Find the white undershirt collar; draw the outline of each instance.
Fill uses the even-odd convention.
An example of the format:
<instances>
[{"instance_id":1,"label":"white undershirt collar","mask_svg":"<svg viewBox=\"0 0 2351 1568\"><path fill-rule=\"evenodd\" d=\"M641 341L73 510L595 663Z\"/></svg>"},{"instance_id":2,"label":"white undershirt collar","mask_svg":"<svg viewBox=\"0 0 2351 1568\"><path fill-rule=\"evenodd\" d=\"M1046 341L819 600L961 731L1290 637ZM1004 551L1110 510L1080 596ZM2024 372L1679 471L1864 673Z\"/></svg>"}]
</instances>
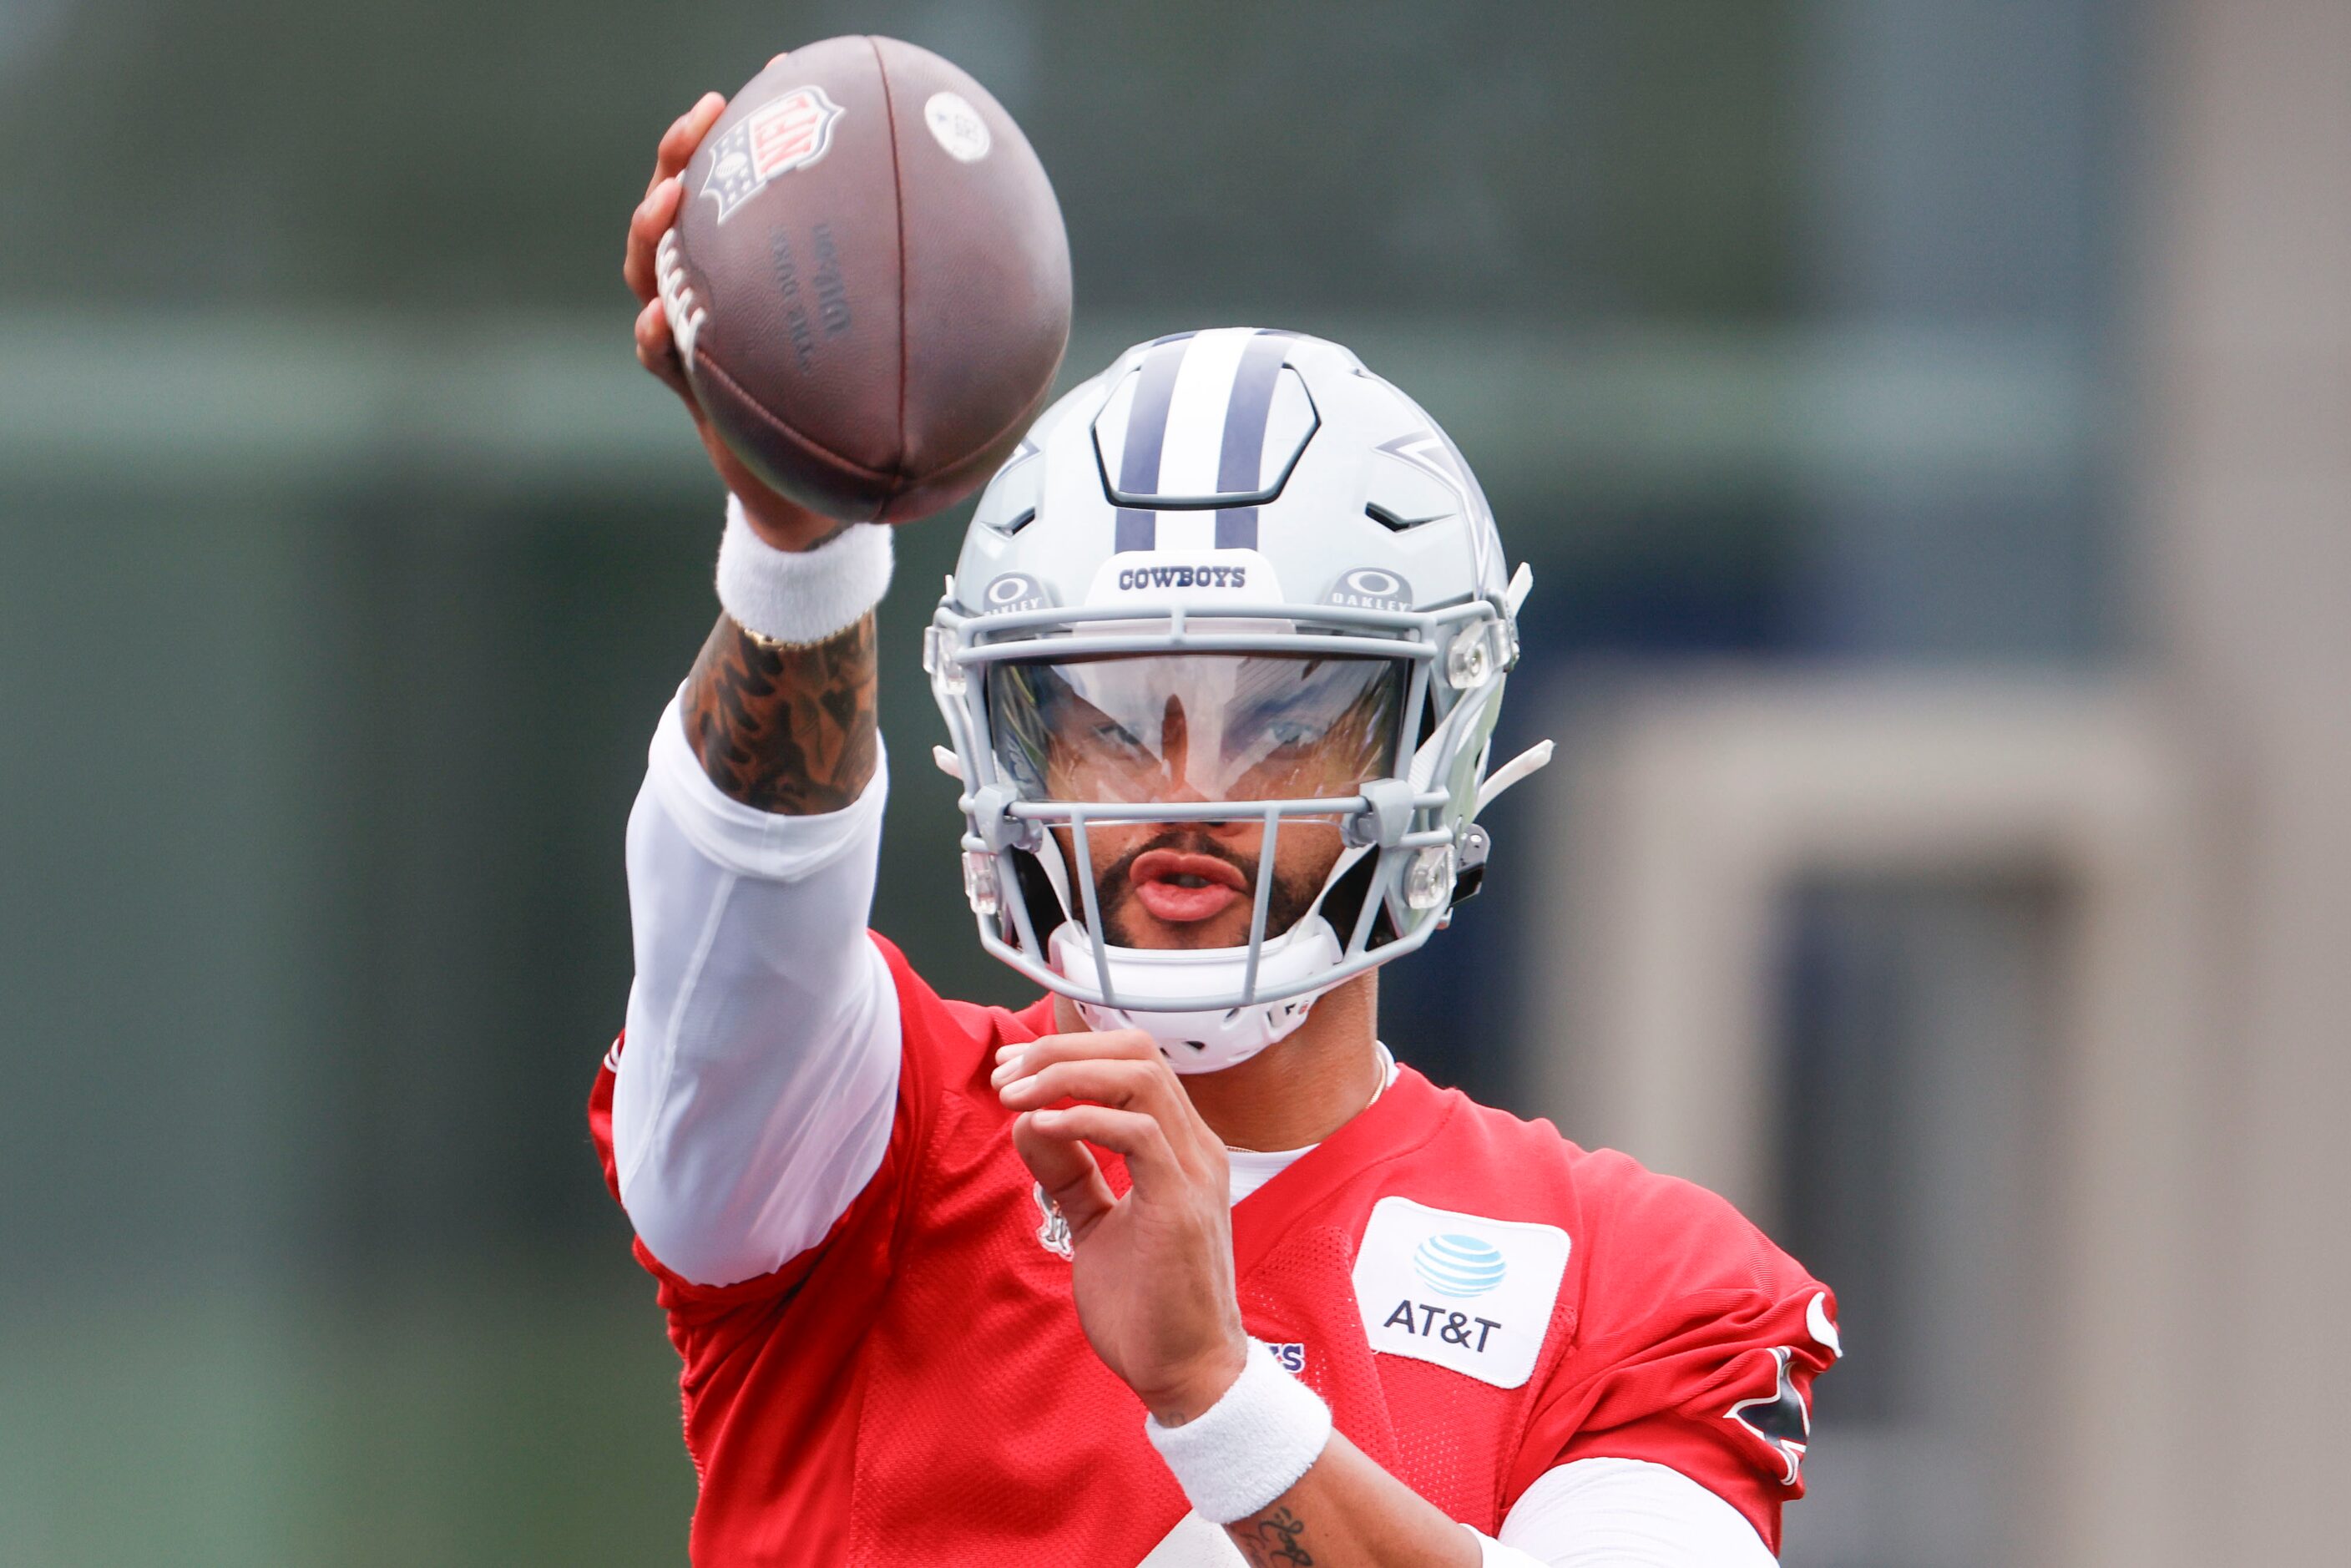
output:
<instances>
[{"instance_id":1,"label":"white undershirt collar","mask_svg":"<svg viewBox=\"0 0 2351 1568\"><path fill-rule=\"evenodd\" d=\"M1289 1150L1265 1151L1234 1149L1227 1147L1230 1188L1230 1202L1236 1205L1320 1144L1318 1144ZM1400 1068L1384 1042L1376 1042L1384 1069L1381 1084L1366 1105L1375 1103L1386 1087L1395 1082Z\"/></svg>"}]
</instances>

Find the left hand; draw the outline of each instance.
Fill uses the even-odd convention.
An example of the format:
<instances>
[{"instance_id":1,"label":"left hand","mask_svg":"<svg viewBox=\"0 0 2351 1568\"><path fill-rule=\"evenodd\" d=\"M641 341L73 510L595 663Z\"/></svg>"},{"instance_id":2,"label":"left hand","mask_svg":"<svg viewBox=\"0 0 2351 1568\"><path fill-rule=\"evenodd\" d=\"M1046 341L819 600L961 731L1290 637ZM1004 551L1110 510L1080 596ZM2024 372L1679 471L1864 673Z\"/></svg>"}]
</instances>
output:
<instances>
[{"instance_id":1,"label":"left hand","mask_svg":"<svg viewBox=\"0 0 2351 1568\"><path fill-rule=\"evenodd\" d=\"M1165 1426L1202 1415L1238 1378L1249 1352L1237 1301L1231 1246L1228 1175L1223 1145L1202 1119L1150 1038L1138 1030L1055 1035L1001 1050L993 1081L1006 1107L1019 1113L1012 1128L1017 1151L1071 1228L1074 1298L1082 1328L1096 1353ZM1113 1195L1088 1144L1123 1155L1133 1183L1124 1197Z\"/></svg>"}]
</instances>

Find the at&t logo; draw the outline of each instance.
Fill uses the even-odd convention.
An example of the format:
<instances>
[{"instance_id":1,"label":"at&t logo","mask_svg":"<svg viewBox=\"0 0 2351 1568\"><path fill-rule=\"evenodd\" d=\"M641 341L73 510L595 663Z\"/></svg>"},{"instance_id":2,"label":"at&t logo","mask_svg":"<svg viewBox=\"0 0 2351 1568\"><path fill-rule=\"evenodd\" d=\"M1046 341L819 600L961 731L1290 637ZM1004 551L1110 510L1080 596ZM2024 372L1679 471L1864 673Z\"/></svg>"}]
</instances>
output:
<instances>
[{"instance_id":1,"label":"at&t logo","mask_svg":"<svg viewBox=\"0 0 2351 1568\"><path fill-rule=\"evenodd\" d=\"M1414 1253L1414 1270L1433 1291L1457 1300L1488 1295L1502 1283L1508 1270L1500 1250L1477 1237L1457 1234L1429 1236Z\"/></svg>"},{"instance_id":2,"label":"at&t logo","mask_svg":"<svg viewBox=\"0 0 2351 1568\"><path fill-rule=\"evenodd\" d=\"M1556 1226L1434 1207L1392 1194L1374 1204L1357 1253L1352 1279L1370 1348L1376 1353L1426 1361L1499 1388L1524 1386L1551 1330L1570 1248L1569 1236Z\"/></svg>"}]
</instances>

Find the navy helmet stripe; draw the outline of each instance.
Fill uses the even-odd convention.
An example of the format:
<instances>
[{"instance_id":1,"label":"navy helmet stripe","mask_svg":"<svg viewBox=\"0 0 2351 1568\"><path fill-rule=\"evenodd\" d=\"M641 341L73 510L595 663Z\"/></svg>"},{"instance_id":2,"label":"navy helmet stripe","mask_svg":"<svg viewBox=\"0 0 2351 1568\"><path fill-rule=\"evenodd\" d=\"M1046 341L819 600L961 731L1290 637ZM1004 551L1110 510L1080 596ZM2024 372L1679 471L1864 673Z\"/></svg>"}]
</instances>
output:
<instances>
[{"instance_id":1,"label":"navy helmet stripe","mask_svg":"<svg viewBox=\"0 0 2351 1568\"><path fill-rule=\"evenodd\" d=\"M1245 496L1259 489L1263 447L1274 391L1291 340L1282 334L1264 333L1252 340L1241 357L1227 406L1218 465L1218 492Z\"/></svg>"},{"instance_id":2,"label":"navy helmet stripe","mask_svg":"<svg viewBox=\"0 0 2351 1568\"><path fill-rule=\"evenodd\" d=\"M1264 332L1252 340L1243 353L1227 407L1218 466L1218 490L1225 493L1250 493L1259 488L1264 442L1273 395L1291 340L1285 335ZM1248 506L1217 512L1215 543L1218 549L1256 549L1258 544L1259 508Z\"/></svg>"},{"instance_id":3,"label":"navy helmet stripe","mask_svg":"<svg viewBox=\"0 0 2351 1568\"><path fill-rule=\"evenodd\" d=\"M1226 394L1217 450L1217 492L1245 496L1260 488L1264 447L1275 392L1292 339L1283 332L1259 332L1242 348ZM1119 458L1116 490L1133 497L1159 495L1176 385L1196 335L1184 334L1158 340L1147 350L1136 373ZM1144 507L1120 507L1115 511L1115 549L1120 551L1154 549L1158 544L1157 512ZM1217 549L1255 549L1258 543L1259 507L1221 508L1215 515L1215 544Z\"/></svg>"},{"instance_id":4,"label":"navy helmet stripe","mask_svg":"<svg viewBox=\"0 0 2351 1568\"><path fill-rule=\"evenodd\" d=\"M1181 339L1157 346L1144 357L1138 374L1124 434L1118 488L1128 495L1149 496L1158 492L1160 468L1175 383L1190 340Z\"/></svg>"},{"instance_id":5,"label":"navy helmet stripe","mask_svg":"<svg viewBox=\"0 0 2351 1568\"><path fill-rule=\"evenodd\" d=\"M1137 374L1121 455L1118 489L1128 494L1145 495L1155 493L1175 383L1192 335L1187 333L1159 340L1146 354ZM1114 550L1149 550L1156 548L1156 513L1144 508L1122 507L1116 509Z\"/></svg>"}]
</instances>

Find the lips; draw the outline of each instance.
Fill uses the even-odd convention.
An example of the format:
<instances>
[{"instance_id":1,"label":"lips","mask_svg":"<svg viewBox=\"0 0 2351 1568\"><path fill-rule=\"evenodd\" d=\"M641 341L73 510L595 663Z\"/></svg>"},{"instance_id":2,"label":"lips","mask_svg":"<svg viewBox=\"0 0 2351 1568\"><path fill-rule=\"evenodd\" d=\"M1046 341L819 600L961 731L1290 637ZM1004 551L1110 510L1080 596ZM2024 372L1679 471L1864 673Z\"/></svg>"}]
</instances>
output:
<instances>
[{"instance_id":1,"label":"lips","mask_svg":"<svg viewBox=\"0 0 2351 1568\"><path fill-rule=\"evenodd\" d=\"M1136 857L1128 873L1136 901L1153 916L1172 924L1189 924L1211 918L1240 900L1247 892L1246 879L1237 867L1214 856L1155 849Z\"/></svg>"}]
</instances>

